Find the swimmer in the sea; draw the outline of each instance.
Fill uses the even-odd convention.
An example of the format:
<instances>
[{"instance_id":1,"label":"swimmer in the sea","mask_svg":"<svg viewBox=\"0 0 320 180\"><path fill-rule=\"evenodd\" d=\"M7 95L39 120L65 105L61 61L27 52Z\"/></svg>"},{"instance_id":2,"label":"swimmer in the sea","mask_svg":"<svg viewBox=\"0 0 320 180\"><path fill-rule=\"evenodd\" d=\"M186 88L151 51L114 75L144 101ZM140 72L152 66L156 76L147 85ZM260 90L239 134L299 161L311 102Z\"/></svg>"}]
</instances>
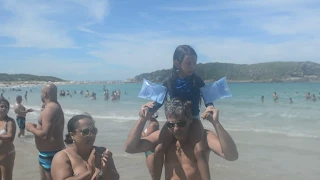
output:
<instances>
[{"instance_id":1,"label":"swimmer in the sea","mask_svg":"<svg viewBox=\"0 0 320 180\"><path fill-rule=\"evenodd\" d=\"M289 98L289 103L292 104L293 102L292 98Z\"/></svg>"},{"instance_id":2,"label":"swimmer in the sea","mask_svg":"<svg viewBox=\"0 0 320 180\"><path fill-rule=\"evenodd\" d=\"M313 94L312 99L313 102L316 102L316 98L315 94Z\"/></svg>"},{"instance_id":3,"label":"swimmer in the sea","mask_svg":"<svg viewBox=\"0 0 320 180\"><path fill-rule=\"evenodd\" d=\"M264 96L261 97L261 102L264 103Z\"/></svg>"},{"instance_id":4,"label":"swimmer in the sea","mask_svg":"<svg viewBox=\"0 0 320 180\"><path fill-rule=\"evenodd\" d=\"M274 102L278 102L278 96L276 92L275 91L273 95L274 101Z\"/></svg>"},{"instance_id":5,"label":"swimmer in the sea","mask_svg":"<svg viewBox=\"0 0 320 180\"><path fill-rule=\"evenodd\" d=\"M311 96L309 91L307 94L306 92L305 99L307 100L311 99Z\"/></svg>"},{"instance_id":6,"label":"swimmer in the sea","mask_svg":"<svg viewBox=\"0 0 320 180\"><path fill-rule=\"evenodd\" d=\"M25 97L26 102L27 101L27 97L28 93L27 95L28 92L26 90Z\"/></svg>"},{"instance_id":7,"label":"swimmer in the sea","mask_svg":"<svg viewBox=\"0 0 320 180\"><path fill-rule=\"evenodd\" d=\"M89 96L89 92L90 91L86 90L85 95L85 97L88 97Z\"/></svg>"}]
</instances>

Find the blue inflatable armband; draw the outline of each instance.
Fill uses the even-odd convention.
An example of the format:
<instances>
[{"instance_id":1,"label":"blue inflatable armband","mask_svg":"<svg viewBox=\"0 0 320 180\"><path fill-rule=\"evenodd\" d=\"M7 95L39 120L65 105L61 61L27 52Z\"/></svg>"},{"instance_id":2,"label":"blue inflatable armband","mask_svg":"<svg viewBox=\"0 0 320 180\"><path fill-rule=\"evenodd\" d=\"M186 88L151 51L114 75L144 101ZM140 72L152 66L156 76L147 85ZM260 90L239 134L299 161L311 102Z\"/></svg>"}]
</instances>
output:
<instances>
[{"instance_id":1,"label":"blue inflatable armband","mask_svg":"<svg viewBox=\"0 0 320 180\"><path fill-rule=\"evenodd\" d=\"M162 104L166 96L167 90L167 88L161 85L156 84L149 81L144 78L143 80L143 84L139 94L138 97L146 99L152 100L161 104Z\"/></svg>"},{"instance_id":2,"label":"blue inflatable armband","mask_svg":"<svg viewBox=\"0 0 320 180\"><path fill-rule=\"evenodd\" d=\"M201 88L200 87L201 94L204 100L205 104L212 103L216 100L225 98L232 97L232 95L228 87L225 76L219 80L212 83L213 84L208 84Z\"/></svg>"}]
</instances>

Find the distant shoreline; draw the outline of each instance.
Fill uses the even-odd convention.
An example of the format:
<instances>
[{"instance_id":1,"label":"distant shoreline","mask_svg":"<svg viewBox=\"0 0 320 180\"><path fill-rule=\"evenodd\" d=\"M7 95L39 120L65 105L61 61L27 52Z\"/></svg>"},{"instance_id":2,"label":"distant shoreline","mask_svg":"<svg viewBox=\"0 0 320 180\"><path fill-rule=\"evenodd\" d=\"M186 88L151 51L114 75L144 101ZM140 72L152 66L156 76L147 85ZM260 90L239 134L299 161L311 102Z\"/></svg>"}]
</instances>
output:
<instances>
[{"instance_id":1,"label":"distant shoreline","mask_svg":"<svg viewBox=\"0 0 320 180\"><path fill-rule=\"evenodd\" d=\"M318 78L289 78L285 79L278 79L260 80L227 80L228 83L289 83L306 82L320 82L320 79ZM128 80L124 83L128 84L133 83L141 83L144 81L128 81ZM216 80L204 80L205 83L209 83L217 81L218 79ZM161 81L154 81L150 80L154 83L164 83Z\"/></svg>"},{"instance_id":2,"label":"distant shoreline","mask_svg":"<svg viewBox=\"0 0 320 180\"><path fill-rule=\"evenodd\" d=\"M59 85L73 85L78 84L76 85L87 84L99 84L103 85L110 84L139 84L143 82L141 81L130 81L132 82L124 81L59 81L57 82L53 82L54 84ZM24 87L28 87L41 86L46 83L48 82L46 81L9 81L7 82L0 82L0 88ZM307 82L320 82L320 80L319 79L313 80L307 79L309 80L302 80L292 79L290 80L265 80L261 81L247 80L238 81L234 80L227 80L228 83L288 83ZM216 80L205 80L205 84L206 83L214 82ZM163 83L161 82L153 82L156 83Z\"/></svg>"},{"instance_id":3,"label":"distant shoreline","mask_svg":"<svg viewBox=\"0 0 320 180\"><path fill-rule=\"evenodd\" d=\"M0 82L0 88L13 87L25 87L40 86L48 82L49 81L8 81L4 82ZM64 84L68 84L71 82L67 81L63 81L59 82L52 82L58 85Z\"/></svg>"},{"instance_id":4,"label":"distant shoreline","mask_svg":"<svg viewBox=\"0 0 320 180\"><path fill-rule=\"evenodd\" d=\"M0 88L4 88L21 87L28 87L41 86L48 82L49 81L7 81L5 82L0 82ZM64 85L81 84L124 84L124 82L122 81L56 81L58 82L53 82L54 84L59 85Z\"/></svg>"}]
</instances>

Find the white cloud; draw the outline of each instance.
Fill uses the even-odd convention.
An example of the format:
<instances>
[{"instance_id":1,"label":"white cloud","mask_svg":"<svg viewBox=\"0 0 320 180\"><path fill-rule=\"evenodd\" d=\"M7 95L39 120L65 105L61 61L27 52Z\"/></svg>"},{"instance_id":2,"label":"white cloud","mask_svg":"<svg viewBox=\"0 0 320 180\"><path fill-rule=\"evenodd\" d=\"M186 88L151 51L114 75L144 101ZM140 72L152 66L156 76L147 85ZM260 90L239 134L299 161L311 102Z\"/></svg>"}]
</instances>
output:
<instances>
[{"instance_id":1,"label":"white cloud","mask_svg":"<svg viewBox=\"0 0 320 180\"><path fill-rule=\"evenodd\" d=\"M237 10L234 15L241 19L242 23L248 25L252 28L259 29L263 30L271 35L295 35L298 37L302 35L318 35L318 31L320 30L320 21L318 17L320 16L320 2L315 0L307 0L303 1L299 0L271 0L267 1L259 0L241 0L236 3Z\"/></svg>"},{"instance_id":2,"label":"white cloud","mask_svg":"<svg viewBox=\"0 0 320 180\"><path fill-rule=\"evenodd\" d=\"M94 20L98 22L102 22L107 15L108 15L109 11L109 1L107 0L67 0L73 2L82 6L82 7L86 9L90 17L94 19Z\"/></svg>"},{"instance_id":3,"label":"white cloud","mask_svg":"<svg viewBox=\"0 0 320 180\"><path fill-rule=\"evenodd\" d=\"M319 17L320 4L315 0L300 1L298 0L272 0L268 1L260 0L238 0L236 1L226 1L209 5L199 6L180 6L162 7L161 9L166 11L187 12L205 12L201 15L195 14L186 21L181 20L180 16L174 16L161 23L167 23L168 29L176 26L169 26L171 22L179 23L179 27L189 31L193 29L200 30L197 36L177 35L175 36L161 33L149 36L141 34L120 34L116 36L100 36L109 38L101 42L95 50L88 52L94 56L103 59L108 62L114 62L131 67L137 71L137 74L172 67L172 57L174 49L181 44L189 44L193 46L199 55L206 58L198 61L224 62L235 63L253 63L271 61L311 61L320 62L320 56L315 48L320 46L320 37L318 34L320 28ZM211 35L207 36L201 35L201 31L206 27L208 31L220 28L219 24L223 25L228 20L236 21L237 27L241 28L248 33L251 31L258 31L259 35L253 36L247 35L243 36L239 35L233 35L233 37L222 37ZM309 6L314 3L318 3L318 6ZM234 34L237 34L238 29L234 29Z\"/></svg>"},{"instance_id":4,"label":"white cloud","mask_svg":"<svg viewBox=\"0 0 320 180\"><path fill-rule=\"evenodd\" d=\"M75 16L82 14L83 12L75 10L72 3L66 3L66 0L62 1L48 1L26 0L22 1L4 0L0 4L0 9L7 13L9 17L6 22L0 22L0 36L10 37L16 40L14 44L5 45L5 46L18 47L52 48L73 48L77 46L69 34L69 30L73 28L68 22L64 22L64 19L54 18L58 15L66 14L72 10ZM88 16L92 17L96 21L102 21L107 14L109 6L108 5L108 1L104 0L86 1L75 1L81 4L84 8L88 9Z\"/></svg>"},{"instance_id":5,"label":"white cloud","mask_svg":"<svg viewBox=\"0 0 320 180\"><path fill-rule=\"evenodd\" d=\"M198 51L209 57L210 60L217 62L242 63L246 63L250 64L255 63L273 61L311 61L320 62L320 56L316 49L320 44L320 39L314 40L307 40L305 39L288 41L284 42L274 43L266 44L268 43L261 43L249 42L244 40L238 39L223 39L215 39L215 43L209 42L203 43L196 45Z\"/></svg>"},{"instance_id":6,"label":"white cloud","mask_svg":"<svg viewBox=\"0 0 320 180\"><path fill-rule=\"evenodd\" d=\"M9 46L20 47L27 47L50 48L66 48L75 46L73 40L67 36L67 32L60 27L60 25L53 21L46 19L45 16L52 14L58 13L60 9L51 8L50 4L40 4L33 1L17 1L5 0L2 8L13 15L6 22L1 24L0 32L1 36L5 36L13 38L16 40L16 43ZM34 4L31 7L30 4Z\"/></svg>"},{"instance_id":7,"label":"white cloud","mask_svg":"<svg viewBox=\"0 0 320 180\"><path fill-rule=\"evenodd\" d=\"M1 28L0 32L4 36L12 37L17 41L12 47L28 47L49 48L71 48L75 47L74 41L67 36L67 32L59 28L52 23L43 19L38 17L28 18L14 18L11 22L7 23Z\"/></svg>"},{"instance_id":8,"label":"white cloud","mask_svg":"<svg viewBox=\"0 0 320 180\"><path fill-rule=\"evenodd\" d=\"M141 73L172 67L172 56L176 47L181 44L189 44L193 46L199 55L199 62L210 61L210 62L251 63L274 61L312 61L320 63L320 55L316 48L320 46L320 37L318 33L320 29L320 3L315 0L241 0L227 1L201 6L177 6L162 8L162 13L169 13L166 11L177 11L168 15L151 13L152 9L135 12L147 22L149 18L153 18L154 28L148 23L148 30L134 26L135 33L129 29L119 29L119 33L97 32L93 25L103 22L109 11L108 1L65 0L47 4L37 4L33 6L26 6L27 3L32 5L33 0L15 2L10 0L6 0L3 8L14 15L11 21L0 23L0 34L15 38L16 42L15 46L25 46L47 48L76 47L75 43L68 33L70 26L78 27L80 31L89 33L91 38L87 45L82 46L84 52L99 60L86 63L78 63L74 60L62 57L56 62L54 57L34 57L29 59L31 63L38 64L45 61L51 65L39 70L30 66L32 72L43 73L47 72L59 74L75 74L81 77L104 77L114 79L125 79ZM63 21L49 19L50 15L71 13L77 17L85 11L85 17L77 23L70 25ZM60 9L61 2L68 2L64 8ZM118 64L118 69L113 68L110 64ZM107 67L104 71L96 69ZM108 26L99 26L102 30ZM183 12L189 15L184 17ZM78 11L72 11L74 7ZM138 34L136 30L141 30Z\"/></svg>"},{"instance_id":9,"label":"white cloud","mask_svg":"<svg viewBox=\"0 0 320 180\"><path fill-rule=\"evenodd\" d=\"M320 39L303 39L290 40L282 42L266 43L261 42L259 43L249 41L243 38L225 38L209 36L197 37L195 38L186 36L174 37L139 37L132 35L131 39L136 37L136 41L105 41L98 45L100 47L88 53L109 63L114 63L126 66L133 70L136 73L129 73L133 76L141 73L164 69L172 68L172 56L176 46L183 44L189 44L194 47L199 56L198 62L223 62L245 64L273 61L312 61L320 63L320 55L317 51L317 49L320 45ZM203 57L206 59L201 59Z\"/></svg>"},{"instance_id":10,"label":"white cloud","mask_svg":"<svg viewBox=\"0 0 320 180\"><path fill-rule=\"evenodd\" d=\"M138 15L143 18L147 20L152 20L153 19L152 16L147 13L143 12L139 12Z\"/></svg>"},{"instance_id":11,"label":"white cloud","mask_svg":"<svg viewBox=\"0 0 320 180\"><path fill-rule=\"evenodd\" d=\"M173 11L177 13L188 13L197 12L206 13L206 17L211 17L212 21L218 21L223 24L225 20L240 20L239 23L254 29L259 29L269 33L272 35L292 35L304 33L313 34L311 35L318 34L320 27L320 21L318 17L320 17L320 1L316 0L240 0L228 0L221 2L213 2L206 5L196 6L198 5L162 7L161 9L165 11ZM197 14L193 14L193 16L197 16Z\"/></svg>"},{"instance_id":12,"label":"white cloud","mask_svg":"<svg viewBox=\"0 0 320 180\"><path fill-rule=\"evenodd\" d=\"M207 11L211 11L219 9L219 7L213 6L198 6L194 7L196 6L190 7L192 6L187 7L189 6L183 7L176 6L173 6L169 7L161 7L160 9L168 11L185 12L192 12Z\"/></svg>"}]
</instances>

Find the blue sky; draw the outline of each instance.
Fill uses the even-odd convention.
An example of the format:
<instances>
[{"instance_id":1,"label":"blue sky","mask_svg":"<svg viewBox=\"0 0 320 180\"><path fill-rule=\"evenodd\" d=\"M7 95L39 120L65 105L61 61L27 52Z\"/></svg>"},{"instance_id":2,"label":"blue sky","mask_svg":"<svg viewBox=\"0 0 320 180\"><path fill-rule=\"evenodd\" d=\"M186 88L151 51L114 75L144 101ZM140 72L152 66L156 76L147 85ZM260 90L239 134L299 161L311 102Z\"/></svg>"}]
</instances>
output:
<instances>
[{"instance_id":1,"label":"blue sky","mask_svg":"<svg viewBox=\"0 0 320 180\"><path fill-rule=\"evenodd\" d=\"M133 77L138 74L172 67L172 57L174 49L181 44L188 44L193 46L198 54L198 62L222 62L246 64L273 61L311 61L320 63L320 55L318 48L320 44L320 0L226 0L220 1L196 0L173 1L167 0L158 1L142 0L56 0L52 1L42 0L0 0L0 50L1 72L8 73L27 73L39 75L50 75L70 80L122 80Z\"/></svg>"}]
</instances>

